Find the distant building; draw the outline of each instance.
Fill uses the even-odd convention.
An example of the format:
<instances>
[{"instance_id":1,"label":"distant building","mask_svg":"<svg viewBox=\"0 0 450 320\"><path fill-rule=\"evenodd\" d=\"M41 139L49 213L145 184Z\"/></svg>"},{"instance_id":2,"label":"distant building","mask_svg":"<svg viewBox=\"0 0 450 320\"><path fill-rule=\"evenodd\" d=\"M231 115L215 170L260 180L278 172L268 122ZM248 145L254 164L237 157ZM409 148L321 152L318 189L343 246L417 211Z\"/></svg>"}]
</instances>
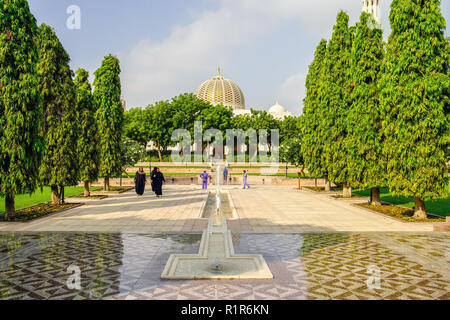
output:
<instances>
[{"instance_id":1,"label":"distant building","mask_svg":"<svg viewBox=\"0 0 450 320\"><path fill-rule=\"evenodd\" d=\"M246 108L244 94L238 85L233 81L222 76L219 67L218 71L218 75L202 83L198 88L196 92L197 98L207 101L214 105L221 104L228 107L231 107L235 115L247 114L251 114L250 110ZM269 109L268 113L272 115L277 119L281 120L288 116L292 116L292 113L288 111L282 106L277 103Z\"/></svg>"},{"instance_id":2,"label":"distant building","mask_svg":"<svg viewBox=\"0 0 450 320\"><path fill-rule=\"evenodd\" d=\"M371 14L374 18L376 22L380 25L381 25L381 14L380 9L379 0L363 0L362 3L362 11Z\"/></svg>"}]
</instances>

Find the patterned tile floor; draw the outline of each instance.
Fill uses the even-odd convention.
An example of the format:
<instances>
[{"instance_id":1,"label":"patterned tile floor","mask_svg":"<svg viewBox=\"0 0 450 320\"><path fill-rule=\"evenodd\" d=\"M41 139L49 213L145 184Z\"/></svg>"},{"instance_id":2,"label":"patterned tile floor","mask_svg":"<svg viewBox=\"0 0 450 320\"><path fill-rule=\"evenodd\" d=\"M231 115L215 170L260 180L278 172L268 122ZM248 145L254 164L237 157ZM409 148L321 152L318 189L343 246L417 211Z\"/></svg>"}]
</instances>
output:
<instances>
[{"instance_id":1,"label":"patterned tile floor","mask_svg":"<svg viewBox=\"0 0 450 320\"><path fill-rule=\"evenodd\" d=\"M0 299L222 299L401 299L431 299L450 300L450 235L442 233L307 233L301 234L253 233L233 234L236 253L262 253L275 277L272 281L163 281L159 278L170 253L194 253L198 250L201 234L155 234L99 233L0 233ZM81 269L81 290L69 289L66 282L71 274L66 271L70 265Z\"/></svg>"}]
</instances>

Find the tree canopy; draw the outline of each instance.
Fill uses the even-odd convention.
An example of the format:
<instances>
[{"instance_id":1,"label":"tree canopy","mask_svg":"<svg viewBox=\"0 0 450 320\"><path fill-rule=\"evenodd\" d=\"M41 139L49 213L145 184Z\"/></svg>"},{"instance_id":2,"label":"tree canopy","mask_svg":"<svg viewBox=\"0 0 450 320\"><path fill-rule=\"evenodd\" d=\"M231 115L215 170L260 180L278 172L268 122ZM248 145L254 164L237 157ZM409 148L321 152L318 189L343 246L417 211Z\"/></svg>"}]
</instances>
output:
<instances>
[{"instance_id":1,"label":"tree canopy","mask_svg":"<svg viewBox=\"0 0 450 320\"><path fill-rule=\"evenodd\" d=\"M89 182L95 181L98 177L99 169L99 156L97 142L99 138L96 117L97 108L92 95L92 89L88 79L89 79L89 74L86 70L79 68L76 73L75 83L76 91L76 104L79 115L78 153L80 168L80 181Z\"/></svg>"},{"instance_id":2,"label":"tree canopy","mask_svg":"<svg viewBox=\"0 0 450 320\"><path fill-rule=\"evenodd\" d=\"M100 139L98 140L100 160L100 176L105 177L107 190L109 188L109 178L115 175L121 174L122 168L121 155L121 151L124 111L121 101L121 84L119 75L121 71L118 58L108 54L103 60L100 68L95 72L94 89L94 98L97 105L97 119Z\"/></svg>"},{"instance_id":3,"label":"tree canopy","mask_svg":"<svg viewBox=\"0 0 450 320\"><path fill-rule=\"evenodd\" d=\"M445 21L441 13L438 0L394 0L391 5L390 19L392 32L389 38L385 62L382 68L382 76L380 82L383 139L384 137L383 154L387 161L387 178L391 192L398 195L411 196L416 198L415 217L426 217L423 199L435 198L446 193L448 186L448 179L446 175L446 154L449 143L449 88L450 82L448 72L450 50L448 40L444 37Z\"/></svg>"},{"instance_id":4,"label":"tree canopy","mask_svg":"<svg viewBox=\"0 0 450 320\"><path fill-rule=\"evenodd\" d=\"M52 28L44 24L39 27L38 45L40 59L38 65L39 84L38 88L42 95L43 100L44 122L42 133L45 140L45 150L40 169L40 184L52 187L52 201L58 204L60 200L57 191L58 186L73 185L78 183L78 177L77 132L78 115L76 105L75 89L72 77L73 73L69 67L70 58Z\"/></svg>"},{"instance_id":5,"label":"tree canopy","mask_svg":"<svg viewBox=\"0 0 450 320\"><path fill-rule=\"evenodd\" d=\"M43 142L39 134L42 121L42 108L39 91L37 87L38 81L37 72L38 52L35 41L38 31L36 20L29 10L28 2L24 0L11 0L2 2L0 6L0 132L0 194L5 196L6 219L13 218L15 214L14 201L14 196L21 193L32 192L36 188L38 176L41 152L43 148Z\"/></svg>"}]
</instances>

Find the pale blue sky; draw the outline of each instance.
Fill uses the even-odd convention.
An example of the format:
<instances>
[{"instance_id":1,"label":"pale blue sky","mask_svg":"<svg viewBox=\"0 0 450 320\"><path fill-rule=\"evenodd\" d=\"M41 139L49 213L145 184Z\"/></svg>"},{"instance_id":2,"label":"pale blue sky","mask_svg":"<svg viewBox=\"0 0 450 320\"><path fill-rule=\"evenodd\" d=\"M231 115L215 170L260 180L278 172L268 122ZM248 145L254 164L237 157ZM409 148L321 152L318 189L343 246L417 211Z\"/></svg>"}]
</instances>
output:
<instances>
[{"instance_id":1,"label":"pale blue sky","mask_svg":"<svg viewBox=\"0 0 450 320\"><path fill-rule=\"evenodd\" d=\"M176 0L29 0L31 10L39 22L53 26L72 59L71 66L75 70L80 66L92 72L96 70L105 54L112 53L121 59L123 96L127 102L127 107L142 107L184 92L194 92L200 83L217 74L217 65L221 64L222 74L236 82L244 92L247 108L267 109L277 101L296 115L300 114L302 100L304 96L304 80L316 46L322 37L329 39L338 9L343 9L350 15L352 24L358 19L361 11L361 0L192 0L188 1ZM68 5L78 5L81 10L81 30L69 30L65 24L69 16L66 12ZM381 0L382 20L386 38L390 31L388 20L390 0ZM441 8L445 18L449 21L450 1L443 1Z\"/></svg>"}]
</instances>

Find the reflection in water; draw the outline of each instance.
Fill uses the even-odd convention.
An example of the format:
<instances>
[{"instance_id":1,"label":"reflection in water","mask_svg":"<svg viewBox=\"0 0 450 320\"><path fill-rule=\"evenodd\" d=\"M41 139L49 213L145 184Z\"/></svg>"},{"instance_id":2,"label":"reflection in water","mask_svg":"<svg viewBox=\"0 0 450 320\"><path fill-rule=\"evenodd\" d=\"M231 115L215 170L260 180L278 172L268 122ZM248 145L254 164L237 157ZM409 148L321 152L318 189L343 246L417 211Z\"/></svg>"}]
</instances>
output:
<instances>
[{"instance_id":1,"label":"reflection in water","mask_svg":"<svg viewBox=\"0 0 450 320\"><path fill-rule=\"evenodd\" d=\"M197 253L202 234L133 234L49 233L0 233L0 299L123 299L131 297L142 299L197 299L209 297L233 298L238 291L240 299L350 299L450 299L450 283L449 264L450 234L366 233L362 234L330 233L290 234L258 234L252 233L232 234L236 253L262 253L275 278L269 281L229 281L179 282L161 281L160 276L170 253ZM67 287L67 268L71 265L77 265L81 271L81 290L72 290ZM366 284L369 266L378 266L382 278L380 289L370 290Z\"/></svg>"}]
</instances>

